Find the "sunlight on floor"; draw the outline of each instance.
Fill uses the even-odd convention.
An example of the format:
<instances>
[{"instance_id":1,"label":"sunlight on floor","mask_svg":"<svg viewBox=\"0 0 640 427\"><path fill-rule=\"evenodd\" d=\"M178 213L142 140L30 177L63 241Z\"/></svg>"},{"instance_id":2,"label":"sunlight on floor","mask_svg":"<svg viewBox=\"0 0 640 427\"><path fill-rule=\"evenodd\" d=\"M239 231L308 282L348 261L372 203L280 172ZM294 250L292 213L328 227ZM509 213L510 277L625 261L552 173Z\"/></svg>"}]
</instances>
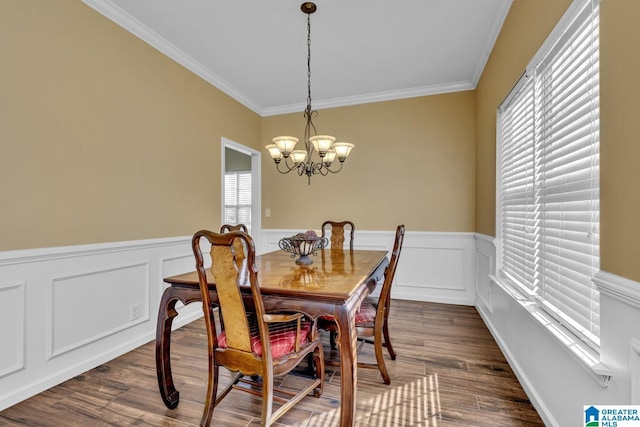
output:
<instances>
[{"instance_id":1,"label":"sunlight on floor","mask_svg":"<svg viewBox=\"0 0 640 427\"><path fill-rule=\"evenodd\" d=\"M404 384L398 387L384 386L384 392L368 399L357 401L356 425L363 426L437 426L441 415L440 399L438 385L438 376L436 374L422 377L412 382ZM337 426L339 422L339 408L316 414L312 417L310 426ZM366 413L363 408L371 408Z\"/></svg>"}]
</instances>

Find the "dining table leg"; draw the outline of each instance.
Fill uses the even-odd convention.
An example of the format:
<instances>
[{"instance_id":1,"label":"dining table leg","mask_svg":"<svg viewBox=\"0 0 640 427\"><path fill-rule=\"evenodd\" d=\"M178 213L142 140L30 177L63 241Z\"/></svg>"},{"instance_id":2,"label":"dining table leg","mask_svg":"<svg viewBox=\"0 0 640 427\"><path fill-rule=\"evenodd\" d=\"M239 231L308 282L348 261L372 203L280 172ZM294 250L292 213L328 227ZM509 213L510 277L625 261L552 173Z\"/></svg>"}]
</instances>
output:
<instances>
[{"instance_id":1,"label":"dining table leg","mask_svg":"<svg viewBox=\"0 0 640 427\"><path fill-rule=\"evenodd\" d=\"M156 331L156 366L158 383L161 396L164 403L169 409L173 409L177 407L179 402L179 393L175 388L172 376L170 358L170 339L173 319L179 314L175 309L175 304L179 301L186 305L192 302L201 300L201 297L199 288L181 288L172 286L165 289L162 296L158 312Z\"/></svg>"},{"instance_id":2,"label":"dining table leg","mask_svg":"<svg viewBox=\"0 0 640 427\"><path fill-rule=\"evenodd\" d=\"M349 314L350 310L348 306L337 306L336 311L334 315L338 328L337 344L339 345L340 359L341 385L341 406L340 423L341 427L350 427L355 425L356 401L357 377L357 339L355 327L355 317Z\"/></svg>"}]
</instances>

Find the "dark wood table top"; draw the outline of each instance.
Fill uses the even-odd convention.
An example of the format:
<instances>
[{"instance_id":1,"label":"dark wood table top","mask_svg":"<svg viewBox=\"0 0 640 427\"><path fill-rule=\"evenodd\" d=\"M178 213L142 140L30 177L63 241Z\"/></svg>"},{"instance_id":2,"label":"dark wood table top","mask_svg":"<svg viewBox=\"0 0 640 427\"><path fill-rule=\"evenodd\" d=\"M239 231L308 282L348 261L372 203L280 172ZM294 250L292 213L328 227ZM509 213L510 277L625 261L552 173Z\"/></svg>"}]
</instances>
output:
<instances>
[{"instance_id":1,"label":"dark wood table top","mask_svg":"<svg viewBox=\"0 0 640 427\"><path fill-rule=\"evenodd\" d=\"M355 250L326 249L317 251L317 255L311 257L315 263L308 266L298 266L290 254L283 251L276 251L257 256L256 263L261 290L264 295L278 295L296 297L304 297L330 301L344 301L350 298L356 291L386 259L388 251L372 250ZM164 281L175 287L189 287L198 286L197 272L191 272L164 278ZM213 286L216 284L208 268L207 271L208 282Z\"/></svg>"}]
</instances>

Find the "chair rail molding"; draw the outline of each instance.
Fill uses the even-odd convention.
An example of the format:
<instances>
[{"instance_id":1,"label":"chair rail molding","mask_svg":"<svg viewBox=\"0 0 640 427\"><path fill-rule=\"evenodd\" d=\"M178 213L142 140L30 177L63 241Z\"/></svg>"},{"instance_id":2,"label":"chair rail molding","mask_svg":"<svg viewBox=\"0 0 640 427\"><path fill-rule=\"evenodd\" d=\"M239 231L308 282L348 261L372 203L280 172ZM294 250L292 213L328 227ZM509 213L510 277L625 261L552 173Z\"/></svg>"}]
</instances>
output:
<instances>
[{"instance_id":1,"label":"chair rail molding","mask_svg":"<svg viewBox=\"0 0 640 427\"><path fill-rule=\"evenodd\" d=\"M601 294L609 296L616 299L621 302L640 308L640 283L633 280L600 270L596 274L593 279L593 281Z\"/></svg>"}]
</instances>

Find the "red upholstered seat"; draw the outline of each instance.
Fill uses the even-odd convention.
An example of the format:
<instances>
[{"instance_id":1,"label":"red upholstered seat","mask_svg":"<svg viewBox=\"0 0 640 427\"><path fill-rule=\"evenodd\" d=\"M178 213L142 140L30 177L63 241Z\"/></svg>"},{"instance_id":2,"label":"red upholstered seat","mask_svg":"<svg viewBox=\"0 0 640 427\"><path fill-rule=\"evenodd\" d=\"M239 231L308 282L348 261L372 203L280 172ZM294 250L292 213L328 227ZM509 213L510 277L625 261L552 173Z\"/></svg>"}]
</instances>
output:
<instances>
[{"instance_id":1,"label":"red upholstered seat","mask_svg":"<svg viewBox=\"0 0 640 427\"><path fill-rule=\"evenodd\" d=\"M295 350L295 342L297 322L291 322L287 323L269 324L271 349L273 359L278 358L288 354ZM250 316L251 343L252 351L258 356L262 356L262 342L261 342L257 323L254 316ZM300 345L309 342L309 334L311 330L311 323L306 320L302 320L301 324L300 339ZM222 348L227 348L226 336L226 332L223 332L218 335L218 346Z\"/></svg>"},{"instance_id":2,"label":"red upholstered seat","mask_svg":"<svg viewBox=\"0 0 640 427\"><path fill-rule=\"evenodd\" d=\"M371 326L374 324L377 310L376 306L370 302L366 301L362 303L359 311L355 314L355 321L356 327L361 326ZM334 316L330 315L324 315L319 318L325 321L335 321Z\"/></svg>"}]
</instances>

